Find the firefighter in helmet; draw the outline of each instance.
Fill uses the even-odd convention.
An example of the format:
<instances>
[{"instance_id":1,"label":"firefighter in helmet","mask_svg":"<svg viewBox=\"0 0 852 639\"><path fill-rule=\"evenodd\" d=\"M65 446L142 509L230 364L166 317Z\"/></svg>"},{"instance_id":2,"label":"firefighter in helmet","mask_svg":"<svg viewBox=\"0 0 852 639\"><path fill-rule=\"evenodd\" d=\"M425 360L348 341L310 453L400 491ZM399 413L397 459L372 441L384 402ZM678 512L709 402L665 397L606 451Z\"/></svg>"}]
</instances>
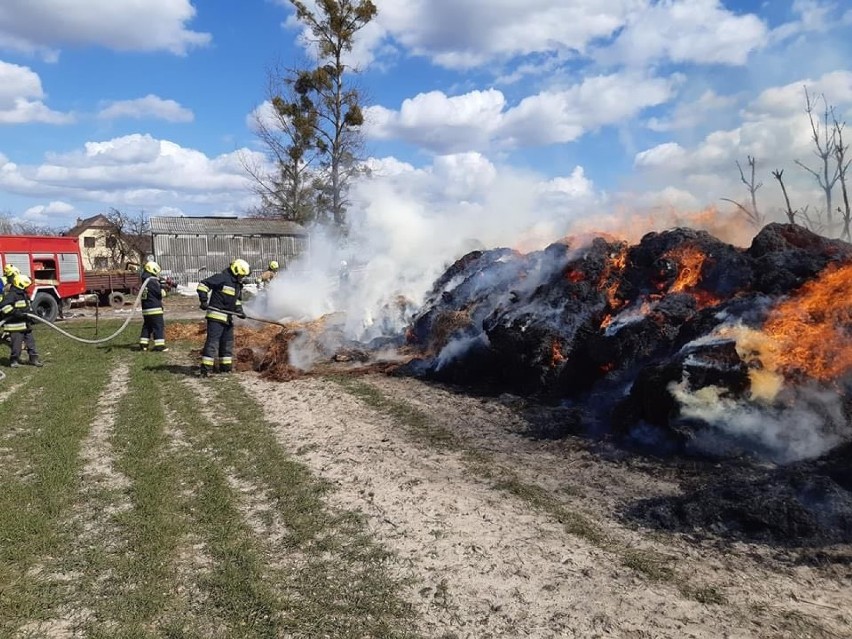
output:
<instances>
[{"instance_id":1,"label":"firefighter in helmet","mask_svg":"<svg viewBox=\"0 0 852 639\"><path fill-rule=\"evenodd\" d=\"M232 355L234 337L233 324L234 315L245 319L245 313L242 306L243 279L250 274L250 266L244 259L234 259L226 269L200 282L197 289L201 309L206 310L207 332L201 360L200 375L205 377L212 373L217 355L219 360L219 371L223 373L231 373L233 360Z\"/></svg>"},{"instance_id":2,"label":"firefighter in helmet","mask_svg":"<svg viewBox=\"0 0 852 639\"><path fill-rule=\"evenodd\" d=\"M159 278L161 268L157 262L150 260L143 265L142 281L144 288L142 295L142 305L143 325L139 341L139 350L145 350L150 347L152 351L164 352L168 350L165 345L165 328L163 304L163 288Z\"/></svg>"},{"instance_id":3,"label":"firefighter in helmet","mask_svg":"<svg viewBox=\"0 0 852 639\"><path fill-rule=\"evenodd\" d=\"M279 270L279 263L275 260L271 260L268 265L267 270L262 273L260 277L260 282L262 287L264 288L268 287L269 283L275 278Z\"/></svg>"},{"instance_id":4,"label":"firefighter in helmet","mask_svg":"<svg viewBox=\"0 0 852 639\"><path fill-rule=\"evenodd\" d=\"M3 269L3 274L0 278L0 293L12 286L13 279L16 274L20 273L19 269L8 262Z\"/></svg>"},{"instance_id":5,"label":"firefighter in helmet","mask_svg":"<svg viewBox=\"0 0 852 639\"><path fill-rule=\"evenodd\" d=\"M42 366L32 332L32 321L28 314L34 313L26 289L33 283L29 277L17 272L12 278L0 302L0 320L2 327L9 335L11 348L10 367L17 367L21 365L20 358L23 346L27 347L29 364L39 367Z\"/></svg>"}]
</instances>

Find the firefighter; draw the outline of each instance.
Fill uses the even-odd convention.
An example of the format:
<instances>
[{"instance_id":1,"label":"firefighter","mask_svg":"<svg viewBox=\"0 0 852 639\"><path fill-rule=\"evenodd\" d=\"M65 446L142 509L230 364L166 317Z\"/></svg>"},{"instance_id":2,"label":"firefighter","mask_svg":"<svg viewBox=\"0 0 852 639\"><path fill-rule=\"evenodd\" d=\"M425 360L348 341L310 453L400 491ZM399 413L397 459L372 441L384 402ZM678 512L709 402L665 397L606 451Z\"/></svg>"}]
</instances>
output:
<instances>
[{"instance_id":1,"label":"firefighter","mask_svg":"<svg viewBox=\"0 0 852 639\"><path fill-rule=\"evenodd\" d=\"M268 265L268 269L261 274L260 279L261 284L263 288L268 287L269 283L275 278L279 270L279 263L275 260L271 260Z\"/></svg>"},{"instance_id":2,"label":"firefighter","mask_svg":"<svg viewBox=\"0 0 852 639\"><path fill-rule=\"evenodd\" d=\"M149 260L143 265L142 282L146 285L142 294L142 305L143 325L139 341L139 349L143 351L152 346L151 350L159 352L169 351L165 344L165 328L163 304L163 287L158 277L162 269L154 260Z\"/></svg>"},{"instance_id":3,"label":"firefighter","mask_svg":"<svg viewBox=\"0 0 852 639\"><path fill-rule=\"evenodd\" d=\"M19 367L22 348L25 344L28 353L28 363L41 368L42 364L39 358L32 332L32 321L26 314L34 313L26 290L32 283L31 278L18 272L11 280L4 293L0 306L0 319L3 323L3 330L8 332L11 346L10 367Z\"/></svg>"},{"instance_id":4,"label":"firefighter","mask_svg":"<svg viewBox=\"0 0 852 639\"><path fill-rule=\"evenodd\" d=\"M202 377L207 377L214 369L215 360L218 354L220 372L229 374L232 370L232 353L234 336L233 327L233 319L234 315L245 319L245 313L242 306L242 297L243 279L250 274L250 266L245 260L235 259L226 269L200 282L197 289L201 309L206 310L207 328L206 340L202 351L201 366L199 372Z\"/></svg>"},{"instance_id":5,"label":"firefighter","mask_svg":"<svg viewBox=\"0 0 852 639\"><path fill-rule=\"evenodd\" d=\"M3 269L3 274L1 279L0 277L0 292L7 289L11 287L14 276L21 272L20 270L12 264L7 263Z\"/></svg>"}]
</instances>

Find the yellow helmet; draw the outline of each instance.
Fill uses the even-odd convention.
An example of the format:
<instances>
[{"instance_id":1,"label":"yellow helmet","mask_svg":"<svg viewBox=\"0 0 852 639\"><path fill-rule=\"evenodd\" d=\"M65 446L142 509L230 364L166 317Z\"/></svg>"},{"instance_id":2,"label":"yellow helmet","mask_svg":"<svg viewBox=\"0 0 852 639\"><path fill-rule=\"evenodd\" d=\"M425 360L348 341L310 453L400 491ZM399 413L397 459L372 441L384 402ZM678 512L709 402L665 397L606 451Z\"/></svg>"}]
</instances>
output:
<instances>
[{"instance_id":1,"label":"yellow helmet","mask_svg":"<svg viewBox=\"0 0 852 639\"><path fill-rule=\"evenodd\" d=\"M4 266L3 272L4 276L8 277L12 277L21 271L15 266L9 263Z\"/></svg>"},{"instance_id":2,"label":"yellow helmet","mask_svg":"<svg viewBox=\"0 0 852 639\"><path fill-rule=\"evenodd\" d=\"M249 264L245 260L239 259L235 259L230 265L230 270L233 275L239 277L244 277L249 275L251 270Z\"/></svg>"},{"instance_id":3,"label":"yellow helmet","mask_svg":"<svg viewBox=\"0 0 852 639\"><path fill-rule=\"evenodd\" d=\"M153 275L156 276L161 272L161 268L159 264L154 261L147 261L144 266L144 271Z\"/></svg>"},{"instance_id":4,"label":"yellow helmet","mask_svg":"<svg viewBox=\"0 0 852 639\"><path fill-rule=\"evenodd\" d=\"M14 287L22 289L26 289L32 284L32 280L26 275L19 272L14 275L15 276L12 283Z\"/></svg>"},{"instance_id":5,"label":"yellow helmet","mask_svg":"<svg viewBox=\"0 0 852 639\"><path fill-rule=\"evenodd\" d=\"M275 271L279 270L279 263L275 260L271 260L269 263L269 269L273 271Z\"/></svg>"}]
</instances>

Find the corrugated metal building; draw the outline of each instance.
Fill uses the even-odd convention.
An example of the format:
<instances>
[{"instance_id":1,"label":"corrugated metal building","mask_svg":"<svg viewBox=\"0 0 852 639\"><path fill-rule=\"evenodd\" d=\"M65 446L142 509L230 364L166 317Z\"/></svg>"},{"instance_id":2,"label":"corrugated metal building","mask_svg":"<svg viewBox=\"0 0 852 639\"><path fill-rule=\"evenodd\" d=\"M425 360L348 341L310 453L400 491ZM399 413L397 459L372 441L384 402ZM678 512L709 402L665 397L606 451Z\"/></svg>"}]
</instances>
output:
<instances>
[{"instance_id":1,"label":"corrugated metal building","mask_svg":"<svg viewBox=\"0 0 852 639\"><path fill-rule=\"evenodd\" d=\"M233 259L242 258L250 264L254 276L265 270L270 260L277 260L283 269L287 267L295 257L308 248L308 233L304 227L290 221L257 218L197 217L172 217L156 216L149 219L153 242L154 257L164 271L182 283L199 280L225 268Z\"/></svg>"}]
</instances>

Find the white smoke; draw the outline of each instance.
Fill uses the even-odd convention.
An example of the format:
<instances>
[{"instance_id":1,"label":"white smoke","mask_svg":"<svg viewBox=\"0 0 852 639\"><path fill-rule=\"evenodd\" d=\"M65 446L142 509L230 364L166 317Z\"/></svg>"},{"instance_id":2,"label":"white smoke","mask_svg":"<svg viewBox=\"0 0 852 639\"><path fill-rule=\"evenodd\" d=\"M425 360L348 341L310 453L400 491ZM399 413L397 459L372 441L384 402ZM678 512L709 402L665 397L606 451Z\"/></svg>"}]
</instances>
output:
<instances>
[{"instance_id":1,"label":"white smoke","mask_svg":"<svg viewBox=\"0 0 852 639\"><path fill-rule=\"evenodd\" d=\"M784 463L817 458L852 437L852 428L845 417L840 396L835 392L813 387L789 387L772 403L728 397L724 388L710 386L692 391L686 381L670 385L669 389L680 404L681 416L700 420L708 425L709 429L699 430L691 445L701 452L717 453L735 448L752 452L778 463Z\"/></svg>"},{"instance_id":2,"label":"white smoke","mask_svg":"<svg viewBox=\"0 0 852 639\"><path fill-rule=\"evenodd\" d=\"M342 330L345 338L364 342L381 335L397 334L403 329L435 281L452 262L475 248L513 247L525 251L541 248L563 236L573 220L587 212L593 200L591 184L575 169L572 179L582 181L582 187L558 194L535 176L507 169L499 170L479 155L463 154L468 175L444 168L438 160L431 171L407 169L380 172L354 185L349 213L350 233L344 242L318 229L311 229L309 250L279 273L268 289L246 306L248 313L266 319L308 321L335 312L343 313ZM406 171L405 179L399 181L399 170ZM445 197L437 199L434 194L443 191Z\"/></svg>"}]
</instances>

